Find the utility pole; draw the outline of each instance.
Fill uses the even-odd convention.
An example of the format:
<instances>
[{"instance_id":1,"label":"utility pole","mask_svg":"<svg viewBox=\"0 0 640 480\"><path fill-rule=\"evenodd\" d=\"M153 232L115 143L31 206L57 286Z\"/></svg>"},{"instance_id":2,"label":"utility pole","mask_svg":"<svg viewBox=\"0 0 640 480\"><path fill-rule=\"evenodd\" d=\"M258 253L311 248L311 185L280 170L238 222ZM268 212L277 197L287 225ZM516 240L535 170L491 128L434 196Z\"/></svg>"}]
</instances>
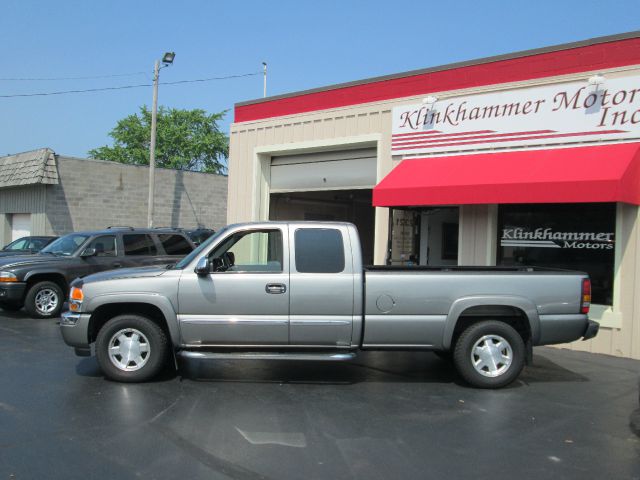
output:
<instances>
[{"instance_id":1,"label":"utility pole","mask_svg":"<svg viewBox=\"0 0 640 480\"><path fill-rule=\"evenodd\" d=\"M147 224L149 228L153 227L154 202L155 192L155 153L156 143L157 121L157 111L158 93L159 73L160 69L168 66L173 63L175 56L175 52L166 52L162 59L163 67L160 67L160 61L156 60L154 65L153 90L152 120L151 127L151 134L149 152L149 187L148 210L148 219Z\"/></svg>"},{"instance_id":2,"label":"utility pole","mask_svg":"<svg viewBox=\"0 0 640 480\"><path fill-rule=\"evenodd\" d=\"M266 62L262 62L263 68L264 86L263 93L263 97L265 97L266 99L267 93L267 64Z\"/></svg>"},{"instance_id":3,"label":"utility pole","mask_svg":"<svg viewBox=\"0 0 640 480\"><path fill-rule=\"evenodd\" d=\"M148 227L152 229L153 225L154 202L155 186L155 155L156 139L157 117L158 84L159 76L160 64L159 60L156 60L154 70L153 100L151 128L150 150L149 169L149 187L148 210Z\"/></svg>"}]
</instances>

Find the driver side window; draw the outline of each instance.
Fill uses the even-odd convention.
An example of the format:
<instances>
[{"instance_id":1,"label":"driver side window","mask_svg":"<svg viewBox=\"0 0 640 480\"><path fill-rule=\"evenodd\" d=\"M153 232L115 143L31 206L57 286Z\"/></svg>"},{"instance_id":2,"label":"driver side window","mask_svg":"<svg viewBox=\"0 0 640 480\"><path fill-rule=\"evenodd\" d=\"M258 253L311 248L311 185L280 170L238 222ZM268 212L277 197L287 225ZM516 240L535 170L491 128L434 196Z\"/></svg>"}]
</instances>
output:
<instances>
[{"instance_id":1,"label":"driver side window","mask_svg":"<svg viewBox=\"0 0 640 480\"><path fill-rule=\"evenodd\" d=\"M88 248L94 248L96 251L96 257L113 257L117 255L116 248L116 237L111 235L107 235L98 237L91 242Z\"/></svg>"},{"instance_id":2,"label":"driver side window","mask_svg":"<svg viewBox=\"0 0 640 480\"><path fill-rule=\"evenodd\" d=\"M283 257L282 232L278 230L259 230L261 231L238 232L230 237L214 250L210 257L215 271L222 272L283 272Z\"/></svg>"}]
</instances>

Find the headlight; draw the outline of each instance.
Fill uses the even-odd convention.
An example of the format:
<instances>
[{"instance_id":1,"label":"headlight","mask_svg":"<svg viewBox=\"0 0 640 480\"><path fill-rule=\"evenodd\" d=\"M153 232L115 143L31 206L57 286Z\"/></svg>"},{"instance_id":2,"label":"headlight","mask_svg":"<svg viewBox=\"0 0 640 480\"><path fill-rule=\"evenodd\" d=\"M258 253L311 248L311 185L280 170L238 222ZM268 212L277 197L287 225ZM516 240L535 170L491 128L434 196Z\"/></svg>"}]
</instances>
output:
<instances>
[{"instance_id":1,"label":"headlight","mask_svg":"<svg viewBox=\"0 0 640 480\"><path fill-rule=\"evenodd\" d=\"M2 271L0 271L0 282L16 282L18 281L16 275L10 272Z\"/></svg>"},{"instance_id":2,"label":"headlight","mask_svg":"<svg viewBox=\"0 0 640 480\"><path fill-rule=\"evenodd\" d=\"M84 296L82 289L77 287L72 287L69 294L69 307L70 311L75 312L80 312Z\"/></svg>"}]
</instances>

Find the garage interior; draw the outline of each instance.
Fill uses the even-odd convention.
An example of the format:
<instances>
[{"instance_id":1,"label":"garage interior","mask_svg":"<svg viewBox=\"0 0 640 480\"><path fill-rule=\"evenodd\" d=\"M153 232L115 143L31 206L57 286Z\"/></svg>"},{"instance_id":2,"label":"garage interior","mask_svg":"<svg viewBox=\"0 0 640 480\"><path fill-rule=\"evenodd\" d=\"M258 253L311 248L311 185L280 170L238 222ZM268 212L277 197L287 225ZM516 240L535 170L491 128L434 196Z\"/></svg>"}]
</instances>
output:
<instances>
[{"instance_id":1,"label":"garage interior","mask_svg":"<svg viewBox=\"0 0 640 480\"><path fill-rule=\"evenodd\" d=\"M358 229L362 245L364 264L373 264L374 220L374 209L372 205L372 190L333 190L331 191L295 192L283 193L272 193L270 197L270 220L304 220L327 221L344 221L354 223Z\"/></svg>"},{"instance_id":2,"label":"garage interior","mask_svg":"<svg viewBox=\"0 0 640 480\"><path fill-rule=\"evenodd\" d=\"M376 148L353 148L338 150L275 156L270 159L270 187L269 220L296 220L341 221L351 222L357 226L361 239L364 264L373 264L375 210L372 204L372 188L377 184L376 167L377 163Z\"/></svg>"}]
</instances>

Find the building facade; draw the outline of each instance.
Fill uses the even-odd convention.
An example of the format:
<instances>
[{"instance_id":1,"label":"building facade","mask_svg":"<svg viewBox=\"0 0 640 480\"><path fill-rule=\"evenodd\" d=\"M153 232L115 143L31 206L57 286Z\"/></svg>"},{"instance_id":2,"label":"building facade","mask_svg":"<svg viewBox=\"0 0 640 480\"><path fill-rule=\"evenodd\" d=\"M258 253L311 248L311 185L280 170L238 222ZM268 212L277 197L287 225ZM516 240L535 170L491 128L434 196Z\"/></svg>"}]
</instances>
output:
<instances>
[{"instance_id":1,"label":"building facade","mask_svg":"<svg viewBox=\"0 0 640 480\"><path fill-rule=\"evenodd\" d=\"M47 148L0 158L0 244L4 245L13 239L28 235L61 235L74 231L101 229L110 226L147 227L149 167L123 164L99 160L64 157ZM204 227L217 229L226 224L227 176L163 169L155 169L155 190L154 225L189 228Z\"/></svg>"},{"instance_id":2,"label":"building facade","mask_svg":"<svg viewBox=\"0 0 640 480\"><path fill-rule=\"evenodd\" d=\"M231 131L227 222L272 219L345 220L355 222L362 236L364 259L377 264L464 265L528 265L577 269L589 272L593 283L592 318L601 322L601 332L593 341L572 343L571 348L640 359L640 210L640 31L614 36L337 85L237 104Z\"/></svg>"}]
</instances>

